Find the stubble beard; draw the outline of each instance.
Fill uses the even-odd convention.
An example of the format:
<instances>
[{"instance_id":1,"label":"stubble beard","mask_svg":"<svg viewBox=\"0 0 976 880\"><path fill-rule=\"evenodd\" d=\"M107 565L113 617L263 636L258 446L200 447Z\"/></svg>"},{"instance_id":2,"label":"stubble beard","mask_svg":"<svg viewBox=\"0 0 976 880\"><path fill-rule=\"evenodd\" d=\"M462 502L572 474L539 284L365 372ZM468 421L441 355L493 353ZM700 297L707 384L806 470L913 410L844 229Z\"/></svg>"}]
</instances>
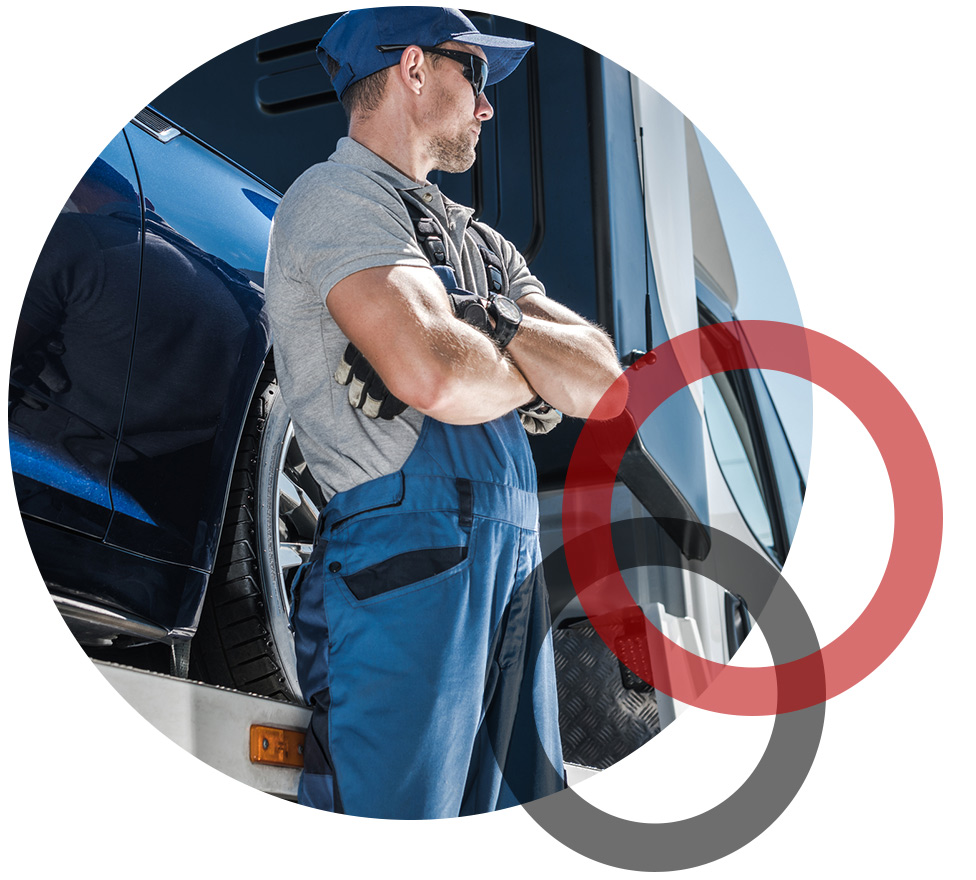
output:
<instances>
[{"instance_id":1,"label":"stubble beard","mask_svg":"<svg viewBox=\"0 0 976 880\"><path fill-rule=\"evenodd\" d=\"M428 140L427 146L428 152L434 163L435 169L449 173L461 173L470 169L474 163L476 155L469 130L465 130L452 137L448 137L437 135L431 136Z\"/></svg>"},{"instance_id":2,"label":"stubble beard","mask_svg":"<svg viewBox=\"0 0 976 880\"><path fill-rule=\"evenodd\" d=\"M456 133L449 135L438 133L429 135L426 143L428 154L432 159L434 169L449 173L462 173L470 169L474 163L476 156L475 150L476 140L472 140L471 123L464 123ZM429 117L432 124L447 118L462 118L467 112L456 98L442 88L436 111Z\"/></svg>"}]
</instances>

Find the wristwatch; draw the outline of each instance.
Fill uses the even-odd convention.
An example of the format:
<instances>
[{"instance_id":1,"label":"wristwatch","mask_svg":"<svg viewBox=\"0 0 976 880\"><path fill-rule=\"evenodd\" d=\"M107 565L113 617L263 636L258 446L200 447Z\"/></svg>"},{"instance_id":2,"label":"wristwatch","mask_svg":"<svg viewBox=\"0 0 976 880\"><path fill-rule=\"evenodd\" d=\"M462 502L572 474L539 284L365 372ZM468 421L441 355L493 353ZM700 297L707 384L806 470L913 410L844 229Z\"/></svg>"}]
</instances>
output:
<instances>
[{"instance_id":1,"label":"wristwatch","mask_svg":"<svg viewBox=\"0 0 976 880\"><path fill-rule=\"evenodd\" d=\"M504 349L516 335L522 322L522 311L515 301L500 294L497 294L490 298L487 307L488 314L494 320L495 326L491 336L500 349Z\"/></svg>"}]
</instances>

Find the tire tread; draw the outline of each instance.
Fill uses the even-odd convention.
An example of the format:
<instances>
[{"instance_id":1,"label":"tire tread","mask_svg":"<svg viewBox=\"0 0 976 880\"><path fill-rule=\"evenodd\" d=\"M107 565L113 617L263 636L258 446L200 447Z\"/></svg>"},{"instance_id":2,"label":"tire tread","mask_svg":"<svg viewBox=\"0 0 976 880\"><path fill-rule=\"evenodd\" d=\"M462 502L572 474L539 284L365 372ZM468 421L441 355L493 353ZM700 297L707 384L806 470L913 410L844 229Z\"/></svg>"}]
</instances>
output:
<instances>
[{"instance_id":1,"label":"tire tread","mask_svg":"<svg viewBox=\"0 0 976 880\"><path fill-rule=\"evenodd\" d=\"M247 417L235 462L215 566L209 582L200 622L191 653L191 676L213 683L290 702L301 702L287 688L278 657L266 626L255 535L255 492L261 431L278 391L274 368L270 358L259 379Z\"/></svg>"}]
</instances>

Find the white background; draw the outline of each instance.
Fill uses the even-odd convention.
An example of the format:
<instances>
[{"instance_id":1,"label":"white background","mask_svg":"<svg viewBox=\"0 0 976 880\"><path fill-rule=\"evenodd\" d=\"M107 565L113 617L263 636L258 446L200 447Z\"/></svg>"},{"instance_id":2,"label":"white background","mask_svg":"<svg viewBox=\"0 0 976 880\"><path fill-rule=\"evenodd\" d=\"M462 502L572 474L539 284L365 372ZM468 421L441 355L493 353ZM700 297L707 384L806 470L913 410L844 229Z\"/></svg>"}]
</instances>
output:
<instances>
[{"instance_id":1,"label":"white background","mask_svg":"<svg viewBox=\"0 0 976 880\"><path fill-rule=\"evenodd\" d=\"M700 877L769 877L954 875L965 856L972 823L972 685L963 648L974 640L974 578L968 567L973 486L963 454L970 444L969 312L973 300L972 15L963 4L793 3L674 1L667 3L600 2L571 13L567 4L493 2L490 11L535 23L591 46L639 75L688 115L724 156L752 194L781 248L807 326L837 338L876 364L906 396L930 438L942 476L946 522L942 563L930 598L910 636L876 673L829 704L821 751L806 784L782 817L761 837L728 858L691 872ZM35 876L59 869L83 878L117 870L148 876L236 876L498 876L600 877L619 872L584 859L546 836L522 810L447 822L385 823L319 814L251 791L187 756L128 708L82 657L46 595L22 533L6 466L2 472L5 566L3 763L5 860ZM262 32L334 9L311 2L209 4L171 0L165 3L22 4L5 22L3 235L7 283L0 348L6 352L33 263L61 204L103 146L146 102L203 61ZM855 420L824 394L817 394L810 493L787 572L826 639L836 635L858 614L884 567L891 527L891 503L879 458ZM660 820L697 814L729 794L761 754L770 722L689 714L656 742L581 789L581 794L623 817ZM742 754L739 774L723 772L719 757Z\"/></svg>"}]
</instances>

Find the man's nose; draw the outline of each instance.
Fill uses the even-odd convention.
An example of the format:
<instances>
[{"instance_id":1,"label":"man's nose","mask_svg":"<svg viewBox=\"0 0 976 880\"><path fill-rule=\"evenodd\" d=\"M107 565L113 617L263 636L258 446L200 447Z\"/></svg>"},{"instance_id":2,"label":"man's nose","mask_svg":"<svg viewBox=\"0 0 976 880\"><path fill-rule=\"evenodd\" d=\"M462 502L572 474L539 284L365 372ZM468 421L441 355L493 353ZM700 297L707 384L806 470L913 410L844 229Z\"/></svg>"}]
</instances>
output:
<instances>
[{"instance_id":1,"label":"man's nose","mask_svg":"<svg viewBox=\"0 0 976 880\"><path fill-rule=\"evenodd\" d=\"M484 92L483 92L476 97L475 117L485 122L492 117L494 112L492 106L488 100Z\"/></svg>"}]
</instances>

